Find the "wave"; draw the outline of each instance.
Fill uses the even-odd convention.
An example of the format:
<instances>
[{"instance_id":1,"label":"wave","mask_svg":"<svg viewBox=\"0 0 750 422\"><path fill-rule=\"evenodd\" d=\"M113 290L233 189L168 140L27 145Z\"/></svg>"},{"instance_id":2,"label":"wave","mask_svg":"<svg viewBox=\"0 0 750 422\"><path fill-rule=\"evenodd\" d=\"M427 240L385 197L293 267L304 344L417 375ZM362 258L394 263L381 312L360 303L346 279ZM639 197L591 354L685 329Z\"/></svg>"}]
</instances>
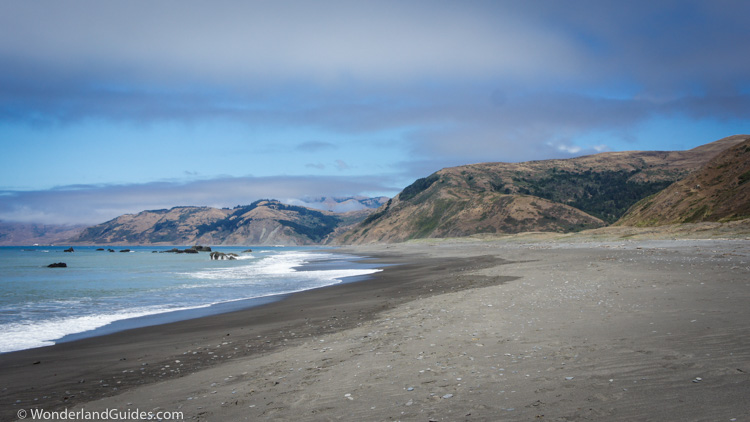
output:
<instances>
[{"instance_id":1,"label":"wave","mask_svg":"<svg viewBox=\"0 0 750 422\"><path fill-rule=\"evenodd\" d=\"M58 306L63 311L77 308L90 315L65 315L41 320L32 318L0 325L0 353L52 345L65 336L95 330L118 321L177 311L198 309L220 304L289 294L340 283L344 278L372 274L382 270L378 269L335 269L305 270L303 265L311 261L347 258L326 253L318 253L303 251L286 251L267 256L242 255L240 261L222 261L222 268L211 268L188 272L172 273L180 278L194 281L171 286L158 288L154 292L164 292L164 288L171 290L169 294L160 296L171 302L138 307L138 303L118 302L109 302L113 306L88 308L91 298L85 297L52 300L46 304ZM74 303L88 302L82 308ZM144 294L152 290L139 290Z\"/></svg>"},{"instance_id":2,"label":"wave","mask_svg":"<svg viewBox=\"0 0 750 422\"><path fill-rule=\"evenodd\" d=\"M115 321L171 311L167 309L148 309L125 312L72 317L30 322L18 322L1 325L2 332L0 336L0 353L4 353L19 350L54 345L56 340L68 335L92 330L105 326Z\"/></svg>"}]
</instances>

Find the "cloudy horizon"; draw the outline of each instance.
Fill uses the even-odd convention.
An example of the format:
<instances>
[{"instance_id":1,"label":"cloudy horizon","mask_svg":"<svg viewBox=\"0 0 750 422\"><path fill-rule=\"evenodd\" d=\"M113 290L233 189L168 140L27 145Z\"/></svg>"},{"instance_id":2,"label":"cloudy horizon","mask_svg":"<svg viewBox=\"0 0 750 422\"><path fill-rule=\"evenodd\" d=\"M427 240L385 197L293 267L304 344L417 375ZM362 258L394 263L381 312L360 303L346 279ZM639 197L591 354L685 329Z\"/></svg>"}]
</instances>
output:
<instances>
[{"instance_id":1,"label":"cloudy horizon","mask_svg":"<svg viewBox=\"0 0 750 422\"><path fill-rule=\"evenodd\" d=\"M577 156L606 151L643 150L685 150L732 135L750 133L750 58L742 52L750 40L749 3L740 0L633 2L587 1L389 1L367 2L345 1L213 1L101 2L95 0L0 2L0 141L4 150L0 182L0 221L97 224L125 213L184 205L231 207L263 198L291 201L324 196L393 196L414 180L445 167L489 161L512 162Z\"/></svg>"}]
</instances>

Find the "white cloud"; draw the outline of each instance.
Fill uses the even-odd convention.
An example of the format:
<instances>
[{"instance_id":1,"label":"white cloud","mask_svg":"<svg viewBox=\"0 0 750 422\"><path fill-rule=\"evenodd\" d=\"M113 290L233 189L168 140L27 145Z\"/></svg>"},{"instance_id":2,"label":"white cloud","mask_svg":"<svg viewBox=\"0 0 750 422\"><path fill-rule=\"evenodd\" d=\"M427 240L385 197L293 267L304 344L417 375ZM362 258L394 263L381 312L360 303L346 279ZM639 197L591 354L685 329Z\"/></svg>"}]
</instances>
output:
<instances>
[{"instance_id":1,"label":"white cloud","mask_svg":"<svg viewBox=\"0 0 750 422\"><path fill-rule=\"evenodd\" d=\"M573 145L558 145L557 148L560 151L569 154L578 154L582 149L581 147Z\"/></svg>"},{"instance_id":2,"label":"white cloud","mask_svg":"<svg viewBox=\"0 0 750 422\"><path fill-rule=\"evenodd\" d=\"M367 196L394 195L403 187L389 185L394 180L372 177L324 177L306 176L292 177L267 177L224 178L181 183L169 183L165 182L131 185L86 186L64 187L50 190L18 192L0 192L0 220L62 224L69 223L93 224L102 222L126 213L136 213L143 210L170 208L176 206L196 206L229 207L248 204L259 199L297 198L335 196L347 197L362 194Z\"/></svg>"}]
</instances>

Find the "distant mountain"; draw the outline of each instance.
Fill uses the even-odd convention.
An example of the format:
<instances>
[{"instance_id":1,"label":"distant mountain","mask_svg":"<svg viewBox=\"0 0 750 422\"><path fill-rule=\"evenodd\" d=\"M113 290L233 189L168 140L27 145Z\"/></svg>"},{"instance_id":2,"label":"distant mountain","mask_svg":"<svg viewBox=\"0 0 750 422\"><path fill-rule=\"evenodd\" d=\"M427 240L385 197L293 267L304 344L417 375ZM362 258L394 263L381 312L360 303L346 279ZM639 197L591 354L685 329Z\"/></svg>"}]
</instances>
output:
<instances>
[{"instance_id":1,"label":"distant mountain","mask_svg":"<svg viewBox=\"0 0 750 422\"><path fill-rule=\"evenodd\" d=\"M59 243L77 235L87 227L84 225L59 225L9 222L4 222L0 221L0 245L33 245L35 244L46 245Z\"/></svg>"},{"instance_id":2,"label":"distant mountain","mask_svg":"<svg viewBox=\"0 0 750 422\"><path fill-rule=\"evenodd\" d=\"M375 209L386 203L391 198L385 197L377 197L373 198L361 196L353 197L323 197L308 199L293 202L294 205L299 205L311 208L330 211L340 213L354 211L359 211L369 209Z\"/></svg>"},{"instance_id":3,"label":"distant mountain","mask_svg":"<svg viewBox=\"0 0 750 422\"><path fill-rule=\"evenodd\" d=\"M338 243L398 242L418 238L466 236L481 233L517 233L527 231L549 231L566 232L599 227L613 223L623 216L629 208L642 199L658 192L700 168L721 152L745 140L747 136L733 136L687 151L610 152L564 160L548 160L519 163L484 163L443 169L412 184L348 232L336 239Z\"/></svg>"},{"instance_id":4,"label":"distant mountain","mask_svg":"<svg viewBox=\"0 0 750 422\"><path fill-rule=\"evenodd\" d=\"M725 150L710 161L700 169L655 195L639 201L618 221L616 225L637 226L652 226L681 223L718 222L750 218L750 137L744 137L744 141Z\"/></svg>"},{"instance_id":5,"label":"distant mountain","mask_svg":"<svg viewBox=\"0 0 750 422\"><path fill-rule=\"evenodd\" d=\"M101 224L85 229L77 238L73 239L75 243L98 244L161 244L190 245L194 244L211 245L307 245L324 243L342 227L359 222L369 214L370 210L340 214L287 204L274 200L260 200L246 206L240 206L233 209L219 209L207 207L177 207L170 209L144 211L137 214L127 214Z\"/></svg>"}]
</instances>

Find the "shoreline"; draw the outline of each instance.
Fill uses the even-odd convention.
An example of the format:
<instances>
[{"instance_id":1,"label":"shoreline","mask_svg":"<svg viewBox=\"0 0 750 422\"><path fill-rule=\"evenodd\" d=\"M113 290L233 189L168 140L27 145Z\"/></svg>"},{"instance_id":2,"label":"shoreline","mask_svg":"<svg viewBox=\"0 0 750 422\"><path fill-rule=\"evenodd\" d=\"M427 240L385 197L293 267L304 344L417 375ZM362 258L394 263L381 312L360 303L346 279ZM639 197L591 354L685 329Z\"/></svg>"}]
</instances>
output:
<instances>
[{"instance_id":1,"label":"shoreline","mask_svg":"<svg viewBox=\"0 0 750 422\"><path fill-rule=\"evenodd\" d=\"M285 295L281 300L235 311L125 330L93 337L88 337L44 347L0 354L0 372L5 384L0 391L0 419L15 418L17 410L37 407L46 410L60 410L85 402L122 393L127 390L218 366L227 361L264 354L322 335L353 327L362 322L374 318L376 314L419 296L431 295L430 291L424 292L420 282L425 276L420 274L425 267L432 265L429 261L413 263L409 260L387 254L380 256L356 254L363 261L384 264L383 271L373 274L366 280L347 282ZM481 258L464 263L478 267L490 264ZM406 277L410 277L412 282L400 283ZM449 262L440 265L456 265Z\"/></svg>"},{"instance_id":2,"label":"shoreline","mask_svg":"<svg viewBox=\"0 0 750 422\"><path fill-rule=\"evenodd\" d=\"M50 320L30 321L25 332L32 332L41 325L44 334L46 322L55 322L61 325L65 319L85 318L100 319L98 324L87 323L86 327L72 322L62 327L57 326L52 330L60 337L31 337L36 342L20 343L27 346L23 349L9 350L14 343L10 340L0 352L2 354L114 333L131 329L163 324L241 310L281 300L290 294L312 289L317 287L298 285L289 285L291 287L274 291L240 292L244 296L207 298L201 302L195 301L188 303L170 304L168 297L164 302L152 304L150 309L144 309L140 312L133 311L133 306L140 307L137 301L131 306L124 306L123 310L126 314L113 312L107 308L91 309L91 313ZM289 269L300 273L339 270L351 271L355 275L324 278L327 285L355 282L366 278L367 274L356 274L380 270L360 260L358 256L339 254L329 248L328 252L331 256L322 258L320 254ZM140 256L151 257L151 252L157 252L149 248L142 248L131 252L141 252ZM294 248L293 250L317 254L311 248ZM241 256L235 263L240 264L249 257ZM90 248L82 253L100 254ZM17 246L13 249L25 251L23 246ZM184 258L195 260L195 257L185 256ZM78 259L81 251L74 256ZM110 258L107 253L104 258ZM168 271L180 271L172 269Z\"/></svg>"},{"instance_id":3,"label":"shoreline","mask_svg":"<svg viewBox=\"0 0 750 422\"><path fill-rule=\"evenodd\" d=\"M49 361L11 369L0 355L0 373L9 385L0 396L0 416L14 418L17 410L33 407L34 398L54 390L64 392L37 406L52 411L51 403L73 410L139 409L183 412L185 420L458 420L618 420L748 420L750 415L746 402L750 389L750 240L679 240L585 239L542 241L516 239L512 241L467 239L349 247L340 250L394 264L367 281L308 291L264 307L141 330L136 335L99 337L108 341L77 341L75 349L57 348ZM61 382L40 391L39 386L63 376L70 380L85 369L86 382L71 387L68 403L61 402L66 386ZM54 376L49 369L68 371ZM27 383L24 390L15 381Z\"/></svg>"}]
</instances>

